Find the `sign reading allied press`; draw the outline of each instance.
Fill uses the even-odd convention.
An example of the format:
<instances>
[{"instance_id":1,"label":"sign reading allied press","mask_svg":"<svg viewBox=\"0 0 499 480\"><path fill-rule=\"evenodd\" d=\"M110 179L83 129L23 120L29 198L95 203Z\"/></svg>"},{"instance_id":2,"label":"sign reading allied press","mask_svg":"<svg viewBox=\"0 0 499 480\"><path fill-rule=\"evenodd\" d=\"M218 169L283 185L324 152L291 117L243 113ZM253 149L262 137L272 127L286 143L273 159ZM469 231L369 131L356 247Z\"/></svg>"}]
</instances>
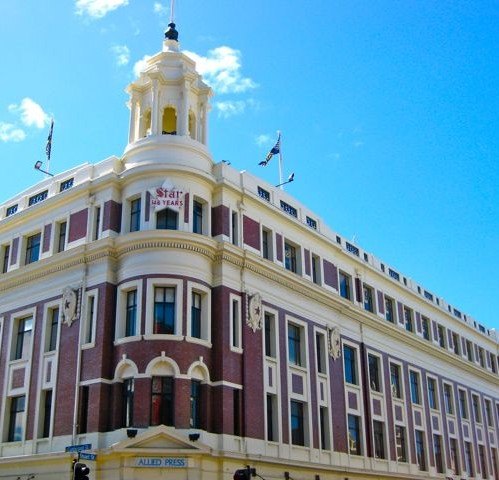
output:
<instances>
[{"instance_id":1,"label":"sign reading allied press","mask_svg":"<svg viewBox=\"0 0 499 480\"><path fill-rule=\"evenodd\" d=\"M135 466L138 467L161 468L186 468L188 465L188 459L183 457L135 457Z\"/></svg>"}]
</instances>

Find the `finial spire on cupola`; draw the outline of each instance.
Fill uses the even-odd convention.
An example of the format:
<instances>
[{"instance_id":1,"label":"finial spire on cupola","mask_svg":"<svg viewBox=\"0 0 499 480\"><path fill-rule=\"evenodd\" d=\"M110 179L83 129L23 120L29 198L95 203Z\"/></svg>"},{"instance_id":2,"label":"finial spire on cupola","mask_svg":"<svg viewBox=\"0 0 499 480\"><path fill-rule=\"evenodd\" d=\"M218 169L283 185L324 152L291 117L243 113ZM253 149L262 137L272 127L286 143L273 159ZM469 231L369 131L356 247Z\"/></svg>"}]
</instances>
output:
<instances>
[{"instance_id":1,"label":"finial spire on cupola","mask_svg":"<svg viewBox=\"0 0 499 480\"><path fill-rule=\"evenodd\" d=\"M179 51L178 38L178 32L175 27L174 18L174 0L171 0L170 11L170 23L168 24L168 28L165 32L164 49L166 51L170 50L171 51Z\"/></svg>"}]
</instances>

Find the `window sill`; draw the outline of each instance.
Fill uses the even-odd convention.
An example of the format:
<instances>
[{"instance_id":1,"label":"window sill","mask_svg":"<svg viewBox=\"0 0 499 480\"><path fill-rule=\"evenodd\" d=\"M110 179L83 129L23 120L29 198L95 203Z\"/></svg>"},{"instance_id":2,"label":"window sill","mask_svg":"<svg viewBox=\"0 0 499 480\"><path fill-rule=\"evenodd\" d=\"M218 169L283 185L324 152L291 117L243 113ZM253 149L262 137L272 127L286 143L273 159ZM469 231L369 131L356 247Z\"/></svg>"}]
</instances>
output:
<instances>
[{"instance_id":1,"label":"window sill","mask_svg":"<svg viewBox=\"0 0 499 480\"><path fill-rule=\"evenodd\" d=\"M95 342L90 342L88 343L82 344L81 347L82 350L87 350L95 347Z\"/></svg>"},{"instance_id":2,"label":"window sill","mask_svg":"<svg viewBox=\"0 0 499 480\"><path fill-rule=\"evenodd\" d=\"M243 352L243 349L239 347L230 346L230 351L240 354L244 353Z\"/></svg>"},{"instance_id":3,"label":"window sill","mask_svg":"<svg viewBox=\"0 0 499 480\"><path fill-rule=\"evenodd\" d=\"M114 344L115 346L132 342L139 341L143 338L142 337L141 335L133 335L135 336L130 336L122 337L115 339Z\"/></svg>"},{"instance_id":4,"label":"window sill","mask_svg":"<svg viewBox=\"0 0 499 480\"><path fill-rule=\"evenodd\" d=\"M212 348L212 343L209 341L201 338L186 336L184 337L186 341L187 342L197 344L210 348Z\"/></svg>"},{"instance_id":5,"label":"window sill","mask_svg":"<svg viewBox=\"0 0 499 480\"><path fill-rule=\"evenodd\" d=\"M182 341L184 337L180 335L168 334L146 334L148 335L143 335L143 339L146 340L165 340L178 341Z\"/></svg>"}]
</instances>

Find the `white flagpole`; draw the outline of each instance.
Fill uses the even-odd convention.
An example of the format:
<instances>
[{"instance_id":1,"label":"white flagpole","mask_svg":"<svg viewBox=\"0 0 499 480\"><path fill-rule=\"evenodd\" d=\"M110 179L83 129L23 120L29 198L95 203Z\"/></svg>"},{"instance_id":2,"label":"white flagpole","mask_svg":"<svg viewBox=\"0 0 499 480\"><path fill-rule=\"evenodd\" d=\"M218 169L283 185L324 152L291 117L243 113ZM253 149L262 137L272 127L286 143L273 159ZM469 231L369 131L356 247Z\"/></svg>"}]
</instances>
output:
<instances>
[{"instance_id":1,"label":"white flagpole","mask_svg":"<svg viewBox=\"0 0 499 480\"><path fill-rule=\"evenodd\" d=\"M171 0L170 18L170 23L174 23L174 0Z\"/></svg>"},{"instance_id":2,"label":"white flagpole","mask_svg":"<svg viewBox=\"0 0 499 480\"><path fill-rule=\"evenodd\" d=\"M282 184L284 182L283 177L283 167L282 148L282 140L281 133L282 132L278 131L278 138L280 139L279 152L279 182L281 190L285 190Z\"/></svg>"}]
</instances>

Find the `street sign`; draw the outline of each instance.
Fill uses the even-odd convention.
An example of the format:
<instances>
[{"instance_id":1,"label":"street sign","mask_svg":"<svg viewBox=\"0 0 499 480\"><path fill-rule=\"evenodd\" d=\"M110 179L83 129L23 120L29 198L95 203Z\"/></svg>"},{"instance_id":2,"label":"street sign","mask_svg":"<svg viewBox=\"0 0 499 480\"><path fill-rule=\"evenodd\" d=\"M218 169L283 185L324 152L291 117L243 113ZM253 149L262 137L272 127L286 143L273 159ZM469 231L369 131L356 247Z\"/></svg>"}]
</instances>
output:
<instances>
[{"instance_id":1,"label":"street sign","mask_svg":"<svg viewBox=\"0 0 499 480\"><path fill-rule=\"evenodd\" d=\"M87 450L89 450L93 447L92 446L91 444L82 444L80 445L71 445L66 447L65 450L67 452L79 452Z\"/></svg>"},{"instance_id":2,"label":"street sign","mask_svg":"<svg viewBox=\"0 0 499 480\"><path fill-rule=\"evenodd\" d=\"M79 455L80 460L83 460L96 461L98 455L94 454L81 452Z\"/></svg>"}]
</instances>

